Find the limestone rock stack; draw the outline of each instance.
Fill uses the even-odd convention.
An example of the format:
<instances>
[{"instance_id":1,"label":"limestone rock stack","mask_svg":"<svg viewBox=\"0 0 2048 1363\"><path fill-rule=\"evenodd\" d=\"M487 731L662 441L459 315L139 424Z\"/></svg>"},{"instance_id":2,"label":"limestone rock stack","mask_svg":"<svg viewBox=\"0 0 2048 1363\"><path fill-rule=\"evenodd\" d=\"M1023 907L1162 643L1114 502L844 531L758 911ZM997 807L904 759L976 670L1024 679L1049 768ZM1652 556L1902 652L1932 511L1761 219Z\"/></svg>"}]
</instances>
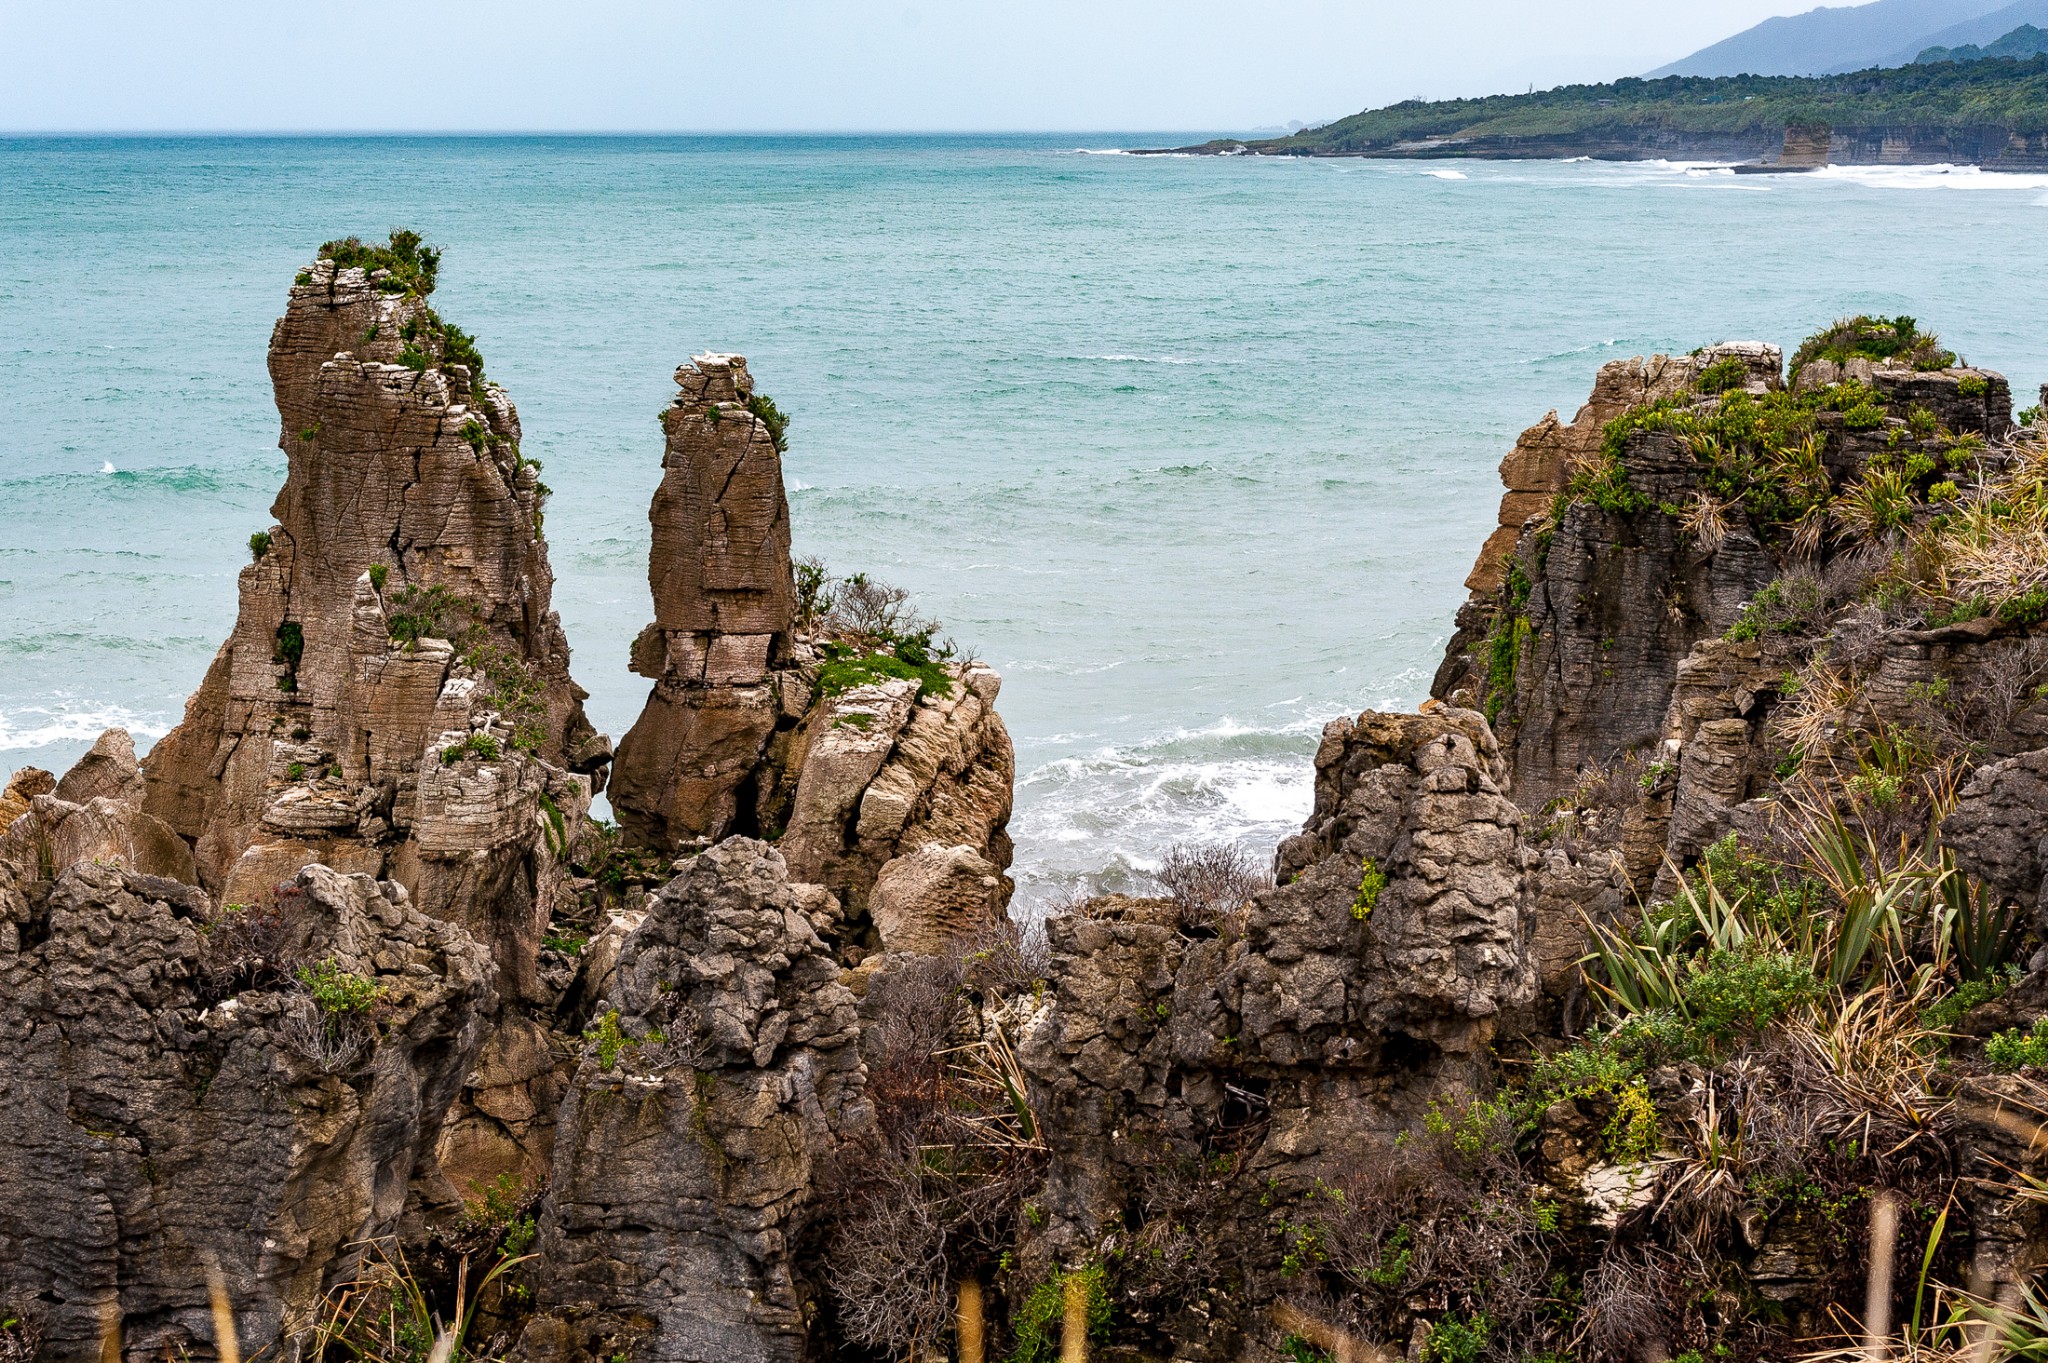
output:
<instances>
[{"instance_id":1,"label":"limestone rock stack","mask_svg":"<svg viewBox=\"0 0 2048 1363\"><path fill-rule=\"evenodd\" d=\"M656 616L633 646L632 668L657 683L640 718L620 743L611 797L623 825L646 845L668 849L761 829L761 772L771 735L801 714L810 697L789 673L793 596L789 517L776 442L766 421L748 409L755 390L743 356L706 354L676 371L681 392L662 416L666 435L662 480L649 510L653 531L649 574Z\"/></svg>"},{"instance_id":2,"label":"limestone rock stack","mask_svg":"<svg viewBox=\"0 0 2048 1363\"><path fill-rule=\"evenodd\" d=\"M193 886L126 868L110 855L76 862L44 879L0 844L0 1138L0 1301L35 1304L47 1359L102 1358L103 1312L111 1314L130 1357L214 1356L206 1271L219 1264L244 1339L263 1343L307 1328L324 1291L352 1275L364 1240L396 1228L416 1166L429 1157L449 1106L480 1043L493 1002L490 954L461 928L420 915L401 886L311 865L284 886L275 907L224 910ZM291 960L321 964L360 983L367 1012L331 1014L280 965ZM64 816L58 836L116 803L104 795ZM41 808L16 820L10 839L51 812Z\"/></svg>"},{"instance_id":3,"label":"limestone rock stack","mask_svg":"<svg viewBox=\"0 0 2048 1363\"><path fill-rule=\"evenodd\" d=\"M289 469L270 530L254 538L236 625L175 729L149 754L145 808L193 845L199 880L225 902L253 903L310 862L401 880L424 912L473 924L499 951L515 993L545 917L546 874L533 849L565 842L610 754L585 718L552 594L537 466L521 454L519 417L505 390L484 380L473 344L429 307L436 256L403 233L387 248L335 242L297 279L268 355Z\"/></svg>"},{"instance_id":4,"label":"limestone rock stack","mask_svg":"<svg viewBox=\"0 0 2048 1363\"><path fill-rule=\"evenodd\" d=\"M815 1164L870 1127L855 1001L816 926L830 924L824 892L791 882L781 855L757 840L732 837L694 858L658 895L622 949L607 1009L583 1055L562 1110L551 1194L541 1230L540 1314L525 1330L518 1356L530 1363L589 1358L630 1343L630 1356L658 1363L790 1363L807 1356L805 1305L798 1289L796 1245L808 1214Z\"/></svg>"}]
</instances>

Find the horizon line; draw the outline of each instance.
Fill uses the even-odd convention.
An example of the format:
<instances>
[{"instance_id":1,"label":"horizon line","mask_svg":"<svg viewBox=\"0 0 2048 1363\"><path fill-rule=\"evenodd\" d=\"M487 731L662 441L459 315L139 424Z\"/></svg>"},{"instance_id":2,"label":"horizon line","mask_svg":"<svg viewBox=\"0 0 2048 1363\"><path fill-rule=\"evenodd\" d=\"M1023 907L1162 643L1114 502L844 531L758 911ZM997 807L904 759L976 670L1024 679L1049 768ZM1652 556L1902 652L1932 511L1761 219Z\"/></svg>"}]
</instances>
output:
<instances>
[{"instance_id":1,"label":"horizon line","mask_svg":"<svg viewBox=\"0 0 2048 1363\"><path fill-rule=\"evenodd\" d=\"M544 128L468 129L319 128L43 129L0 129L0 139L171 138L247 137L251 138L396 137L775 137L802 138L1033 136L1166 136L1201 132L1214 135L1217 129L1157 128L987 128L767 129L548 129ZM1240 130L1251 134L1286 130L1286 124L1268 124Z\"/></svg>"}]
</instances>

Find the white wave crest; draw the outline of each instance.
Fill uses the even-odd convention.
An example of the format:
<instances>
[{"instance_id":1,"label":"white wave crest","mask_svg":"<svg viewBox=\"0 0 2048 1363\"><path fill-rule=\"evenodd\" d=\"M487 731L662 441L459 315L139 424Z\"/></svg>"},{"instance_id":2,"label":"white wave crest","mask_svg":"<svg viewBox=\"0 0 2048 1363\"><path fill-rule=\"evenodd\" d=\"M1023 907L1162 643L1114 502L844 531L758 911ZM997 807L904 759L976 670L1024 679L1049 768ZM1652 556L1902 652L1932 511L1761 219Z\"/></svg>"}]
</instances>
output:
<instances>
[{"instance_id":1,"label":"white wave crest","mask_svg":"<svg viewBox=\"0 0 2048 1363\"><path fill-rule=\"evenodd\" d=\"M1875 188L1915 190L1951 189L1956 190L2040 190L2048 187L2048 174L2016 172L1991 171L1972 165L1937 164L1916 166L1878 166L1830 165L1815 171L1807 178L1819 181L1842 181Z\"/></svg>"},{"instance_id":2,"label":"white wave crest","mask_svg":"<svg viewBox=\"0 0 2048 1363\"><path fill-rule=\"evenodd\" d=\"M0 752L29 750L66 742L91 742L108 728L126 728L137 740L159 738L169 729L160 719L115 706L74 710L32 706L9 711L0 709Z\"/></svg>"},{"instance_id":3,"label":"white wave crest","mask_svg":"<svg viewBox=\"0 0 2048 1363\"><path fill-rule=\"evenodd\" d=\"M1124 353L1111 353L1107 354L1090 354L1068 357L1083 361L1118 363L1134 363L1176 365L1190 365L1198 362L1192 359L1168 355L1160 356L1152 356Z\"/></svg>"},{"instance_id":4,"label":"white wave crest","mask_svg":"<svg viewBox=\"0 0 2048 1363\"><path fill-rule=\"evenodd\" d=\"M1465 180L1469 178L1467 174L1461 171L1445 169L1437 169L1423 172L1427 177L1443 180Z\"/></svg>"}]
</instances>

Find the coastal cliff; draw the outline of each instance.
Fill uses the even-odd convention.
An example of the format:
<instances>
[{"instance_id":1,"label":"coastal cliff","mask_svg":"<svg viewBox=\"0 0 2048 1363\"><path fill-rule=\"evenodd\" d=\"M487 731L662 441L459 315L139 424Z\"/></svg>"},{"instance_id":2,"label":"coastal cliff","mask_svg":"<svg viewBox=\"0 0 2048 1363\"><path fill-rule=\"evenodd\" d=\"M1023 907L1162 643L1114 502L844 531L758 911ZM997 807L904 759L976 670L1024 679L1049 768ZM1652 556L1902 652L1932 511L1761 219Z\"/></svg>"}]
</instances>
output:
<instances>
[{"instance_id":1,"label":"coastal cliff","mask_svg":"<svg viewBox=\"0 0 2048 1363\"><path fill-rule=\"evenodd\" d=\"M899 590L798 558L780 465L789 423L737 354L702 353L677 370L650 519L651 622L631 648L650 695L616 755L585 721L552 601L538 472L471 339L428 307L438 256L408 233L330 243L296 281L271 345L288 480L241 576L241 615L178 728L145 757L116 729L65 775L22 770L0 798L0 1193L0 1359L504 1359L527 1363L1096 1358L1122 1360L1775 1360L1846 1348L1954 1359L2042 1349L2048 957L2048 423L1908 318L1847 318L1796 347L1736 341L1604 366L1572 421L1545 416L1502 461L1504 497L1426 704L1332 719L1315 753L1312 813L1266 860L1222 846L1176 846L1150 895L1079 898L1027 928L1008 917L1013 758L993 668L957 654ZM604 787L619 824L589 816Z\"/></svg>"}]
</instances>

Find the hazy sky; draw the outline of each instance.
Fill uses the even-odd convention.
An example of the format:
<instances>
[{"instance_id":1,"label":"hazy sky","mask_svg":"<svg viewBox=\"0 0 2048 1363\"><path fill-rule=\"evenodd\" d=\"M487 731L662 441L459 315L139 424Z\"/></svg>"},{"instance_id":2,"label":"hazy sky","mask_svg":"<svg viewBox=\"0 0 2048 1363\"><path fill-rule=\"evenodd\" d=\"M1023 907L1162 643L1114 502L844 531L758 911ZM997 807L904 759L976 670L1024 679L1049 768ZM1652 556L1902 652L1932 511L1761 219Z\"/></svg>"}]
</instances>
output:
<instances>
[{"instance_id":1,"label":"hazy sky","mask_svg":"<svg viewBox=\"0 0 2048 1363\"><path fill-rule=\"evenodd\" d=\"M1239 129L1328 118L1415 95L1442 97L1611 78L1655 67L1768 16L1811 8L1815 0L1723 0L1711 6L1667 0L1297 0L1262 5L1205 0L756 0L711 5L659 0L119 0L0 0L0 130L609 129L640 130L1042 130Z\"/></svg>"}]
</instances>

